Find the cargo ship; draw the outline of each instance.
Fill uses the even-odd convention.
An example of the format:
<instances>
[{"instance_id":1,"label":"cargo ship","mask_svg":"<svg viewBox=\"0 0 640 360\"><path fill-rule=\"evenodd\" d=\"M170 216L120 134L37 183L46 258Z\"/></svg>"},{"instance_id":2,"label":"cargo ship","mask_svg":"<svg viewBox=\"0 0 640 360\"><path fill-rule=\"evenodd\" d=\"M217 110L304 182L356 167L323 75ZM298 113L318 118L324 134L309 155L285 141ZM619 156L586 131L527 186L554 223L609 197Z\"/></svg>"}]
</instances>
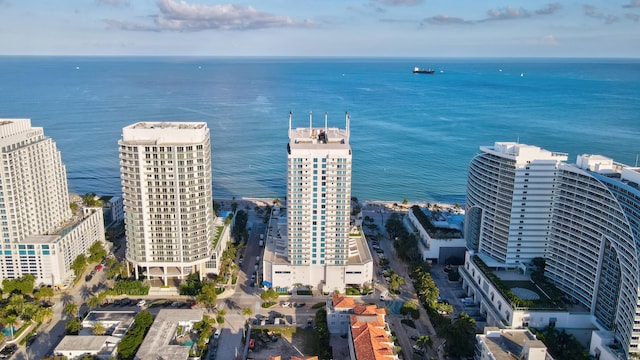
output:
<instances>
[{"instance_id":1,"label":"cargo ship","mask_svg":"<svg viewBox=\"0 0 640 360\"><path fill-rule=\"evenodd\" d=\"M435 70L428 68L427 69L415 67L414 66L413 73L424 74L434 74L435 72Z\"/></svg>"}]
</instances>

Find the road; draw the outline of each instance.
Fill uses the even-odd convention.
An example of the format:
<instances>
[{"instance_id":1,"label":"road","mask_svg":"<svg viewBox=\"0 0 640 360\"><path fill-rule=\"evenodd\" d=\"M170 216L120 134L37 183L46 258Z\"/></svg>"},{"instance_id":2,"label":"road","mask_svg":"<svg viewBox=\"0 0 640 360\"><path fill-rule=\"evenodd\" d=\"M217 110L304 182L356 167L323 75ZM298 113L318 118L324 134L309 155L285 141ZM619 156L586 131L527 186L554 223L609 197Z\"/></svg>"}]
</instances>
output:
<instances>
[{"instance_id":1,"label":"road","mask_svg":"<svg viewBox=\"0 0 640 360\"><path fill-rule=\"evenodd\" d=\"M405 359L412 359L419 360L431 357L439 358L437 347L445 340L437 338L435 330L426 312L423 307L419 305L420 318L414 321L416 328L414 329L401 323L405 316L397 314L390 314L386 317L390 327L396 334L397 341L402 349ZM399 287L400 295L389 296L392 300L405 302L410 300L419 304L413 284L409 274L410 270L403 261L399 259L393 246L393 241L389 238L384 226L385 222L395 211L380 205L369 205L365 204L363 207L363 217L367 216L373 219L373 224L377 225L378 232L374 231L373 232L379 240L379 247L383 249L385 257L389 260L389 265L393 271L401 277L405 279L405 283ZM431 337L434 345L428 350L424 356L413 353L412 348L415 343L411 338L412 335L427 335ZM383 291L390 286L384 279L380 279L381 283L376 285L376 293ZM374 258L379 262L379 255L371 248ZM380 270L376 262L376 273ZM371 233L372 231L366 229L365 233Z\"/></svg>"}]
</instances>

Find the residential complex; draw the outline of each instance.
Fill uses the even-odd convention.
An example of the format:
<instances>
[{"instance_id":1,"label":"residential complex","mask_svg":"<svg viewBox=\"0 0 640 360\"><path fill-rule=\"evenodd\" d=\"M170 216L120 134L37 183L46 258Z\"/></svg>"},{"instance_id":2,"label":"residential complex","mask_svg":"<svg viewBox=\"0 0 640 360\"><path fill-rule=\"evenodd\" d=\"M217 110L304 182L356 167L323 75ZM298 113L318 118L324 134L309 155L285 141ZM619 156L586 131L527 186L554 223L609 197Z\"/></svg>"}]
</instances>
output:
<instances>
[{"instance_id":1,"label":"residential complex","mask_svg":"<svg viewBox=\"0 0 640 360\"><path fill-rule=\"evenodd\" d=\"M487 261L493 261L506 265L515 265L545 255L548 233L549 220L554 194L553 189L555 176L559 162L567 160L567 154L547 151L534 146L507 142L496 142L494 146L481 147L481 153L475 156L469 164L466 206L465 238L469 249L475 251Z\"/></svg>"},{"instance_id":2,"label":"residential complex","mask_svg":"<svg viewBox=\"0 0 640 360\"><path fill-rule=\"evenodd\" d=\"M73 277L73 272L70 268L72 263L78 255L87 253L90 246L97 241L104 241L104 229L102 209L84 209L81 215L73 216L70 206L65 166L62 162L61 155L54 141L45 135L42 127L32 127L30 119L0 119L0 152L2 156L2 168L0 172L0 213L2 248L0 259L0 280L17 278L30 273L36 277L36 285L43 284L61 287Z\"/></svg>"},{"instance_id":3,"label":"residential complex","mask_svg":"<svg viewBox=\"0 0 640 360\"><path fill-rule=\"evenodd\" d=\"M461 271L464 286L479 306L489 325L504 327L543 327L549 325L565 328L590 330L591 354L601 359L625 359L628 353L639 353L640 333L640 168L626 166L599 155L579 155L575 164L566 164L566 155L516 143L496 143L494 147L483 147L470 164L467 199L467 261ZM513 305L491 278L497 275L508 287L511 280L528 280L528 272L537 271L531 260L536 257L545 259L544 276L564 294L570 304L563 305L551 298L545 307ZM513 288L524 300L535 300L546 295ZM490 276L486 273L488 268L494 273Z\"/></svg>"},{"instance_id":4,"label":"residential complex","mask_svg":"<svg viewBox=\"0 0 640 360\"><path fill-rule=\"evenodd\" d=\"M148 279L163 281L160 285L169 285L169 280L182 279L194 272L205 273L206 262L211 258L214 238L210 135L206 122L140 122L124 128L119 145L120 161L127 244L125 258L135 266L136 278L140 272Z\"/></svg>"},{"instance_id":5,"label":"residential complex","mask_svg":"<svg viewBox=\"0 0 640 360\"><path fill-rule=\"evenodd\" d=\"M324 127L313 127L311 115L308 128L291 128L291 114L289 121L289 142L287 148L287 193L286 224L279 209L274 210L270 227L275 233L268 237L265 252L263 277L269 286L286 289L295 284L309 285L324 291L344 290L347 284L361 285L373 281L373 261L362 232L351 226L351 189L352 155L349 139L349 115L346 116L346 129L328 127L326 115Z\"/></svg>"}]
</instances>

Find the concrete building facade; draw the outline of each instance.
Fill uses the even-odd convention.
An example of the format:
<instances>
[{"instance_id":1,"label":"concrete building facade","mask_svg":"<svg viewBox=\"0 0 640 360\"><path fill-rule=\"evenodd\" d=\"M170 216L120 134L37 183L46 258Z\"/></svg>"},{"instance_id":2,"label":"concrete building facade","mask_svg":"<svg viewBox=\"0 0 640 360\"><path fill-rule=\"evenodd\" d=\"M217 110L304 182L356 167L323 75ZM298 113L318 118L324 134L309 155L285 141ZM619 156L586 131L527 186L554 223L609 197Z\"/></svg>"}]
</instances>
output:
<instances>
[{"instance_id":1,"label":"concrete building facade","mask_svg":"<svg viewBox=\"0 0 640 360\"><path fill-rule=\"evenodd\" d=\"M509 156L494 155L494 150L483 148L483 153L472 160L469 171L468 204L466 233L474 235L466 242L469 250L465 265L461 270L463 285L486 318L488 324L503 327L541 327L549 325L565 328L589 330L591 334L591 354L601 359L625 359L640 352L640 168L627 166L600 155L579 155L575 164L568 164L562 160L566 155L551 153L540 161L540 153L524 162L520 181ZM528 272L532 255L545 258L544 275L573 303L564 310L538 310L511 306L509 302L484 274L482 268L501 269L516 268ZM476 255L486 264L481 268L473 260ZM519 257L510 257L510 249L515 249ZM540 250L531 251L530 243ZM502 151L509 148L495 146ZM540 165L536 176L534 170Z\"/></svg>"},{"instance_id":2,"label":"concrete building facade","mask_svg":"<svg viewBox=\"0 0 640 360\"><path fill-rule=\"evenodd\" d=\"M554 195L553 189L555 177L559 163L567 159L567 154L548 151L538 147L510 142L497 142L492 146L484 146L480 148L481 152L473 158L469 166L467 188L465 228L465 236L467 248L476 252L487 262L496 262L508 266L516 266L521 263L525 263L536 257L545 257L551 211Z\"/></svg>"},{"instance_id":3,"label":"concrete building facade","mask_svg":"<svg viewBox=\"0 0 640 360\"><path fill-rule=\"evenodd\" d=\"M279 288L289 288L294 284L310 285L316 289L326 291L343 290L349 284L361 285L373 281L373 261L362 232L351 225L351 190L352 154L349 142L349 115L346 116L346 129L328 127L326 115L324 127L313 127L311 115L308 128L291 128L291 114L289 120L289 142L287 148L287 192L286 227L279 220L282 216L279 209L273 214L274 226L278 226L278 237L267 238L263 271L264 280L271 286Z\"/></svg>"},{"instance_id":4,"label":"concrete building facade","mask_svg":"<svg viewBox=\"0 0 640 360\"><path fill-rule=\"evenodd\" d=\"M184 279L188 274L198 271L202 276L205 272L205 264L211 256L213 236L213 210L210 135L205 122L140 122L124 128L122 138L119 142L120 161L127 244L126 259L135 266L136 277L140 271L148 279L160 279L164 285L168 285L170 279Z\"/></svg>"},{"instance_id":5,"label":"concrete building facade","mask_svg":"<svg viewBox=\"0 0 640 360\"><path fill-rule=\"evenodd\" d=\"M104 241L104 227L101 209L89 209L82 211L80 216L74 217L71 212L65 166L54 141L45 135L42 127L32 127L30 119L0 119L0 152L2 164L0 171L0 237L1 241L0 270L0 280L17 278L29 273L36 277L36 285L44 284L60 287L74 275L69 266L78 255L87 253L90 246L97 241Z\"/></svg>"}]
</instances>

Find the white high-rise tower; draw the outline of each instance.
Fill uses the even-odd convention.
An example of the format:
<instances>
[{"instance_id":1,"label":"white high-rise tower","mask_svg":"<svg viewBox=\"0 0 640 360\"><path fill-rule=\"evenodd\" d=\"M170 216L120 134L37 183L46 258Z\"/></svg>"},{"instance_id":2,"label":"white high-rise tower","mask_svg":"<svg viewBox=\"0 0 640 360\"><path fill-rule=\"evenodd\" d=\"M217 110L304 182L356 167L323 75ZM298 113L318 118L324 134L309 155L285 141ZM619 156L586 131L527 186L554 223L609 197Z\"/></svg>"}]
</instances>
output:
<instances>
[{"instance_id":1,"label":"white high-rise tower","mask_svg":"<svg viewBox=\"0 0 640 360\"><path fill-rule=\"evenodd\" d=\"M84 254L94 242L104 240L104 226L102 222L102 211L86 211L86 217L80 221L72 218L67 183L66 172L60 153L52 139L44 134L43 127L32 127L30 119L0 119L0 151L2 166L0 171L0 235L2 250L0 257L0 280L17 278L29 273L35 276L37 285L41 283L58 286L73 274L69 267L77 255Z\"/></svg>"},{"instance_id":2,"label":"white high-rise tower","mask_svg":"<svg viewBox=\"0 0 640 360\"><path fill-rule=\"evenodd\" d=\"M212 254L213 213L210 134L205 122L141 122L123 128L123 138L119 141L121 172L127 243L126 259L135 265L136 276L140 268L144 276L151 279L159 279L167 286L169 279L181 279L193 272L205 273L205 264Z\"/></svg>"},{"instance_id":3,"label":"white high-rise tower","mask_svg":"<svg viewBox=\"0 0 640 360\"><path fill-rule=\"evenodd\" d=\"M535 146L509 142L497 142L492 146L483 146L480 153L473 158L469 166L466 204L465 237L468 249L476 251L486 261L499 263L512 266L527 262L536 257L544 257L548 243L551 210L554 197L553 187L559 163L567 160L567 154L548 151Z\"/></svg>"},{"instance_id":4,"label":"white high-rise tower","mask_svg":"<svg viewBox=\"0 0 640 360\"><path fill-rule=\"evenodd\" d=\"M345 129L329 127L326 114L323 127L313 127L311 114L309 118L309 127L291 128L291 113L289 119L287 155L287 198L286 225L278 220L272 220L277 229L277 239L269 235L265 251L264 279L267 286L285 290L295 284L310 285L314 288L326 291L343 290L347 284L360 285L372 282L372 259L363 235L357 230L351 232L351 189L352 155L349 139L349 118L347 114Z\"/></svg>"}]
</instances>

